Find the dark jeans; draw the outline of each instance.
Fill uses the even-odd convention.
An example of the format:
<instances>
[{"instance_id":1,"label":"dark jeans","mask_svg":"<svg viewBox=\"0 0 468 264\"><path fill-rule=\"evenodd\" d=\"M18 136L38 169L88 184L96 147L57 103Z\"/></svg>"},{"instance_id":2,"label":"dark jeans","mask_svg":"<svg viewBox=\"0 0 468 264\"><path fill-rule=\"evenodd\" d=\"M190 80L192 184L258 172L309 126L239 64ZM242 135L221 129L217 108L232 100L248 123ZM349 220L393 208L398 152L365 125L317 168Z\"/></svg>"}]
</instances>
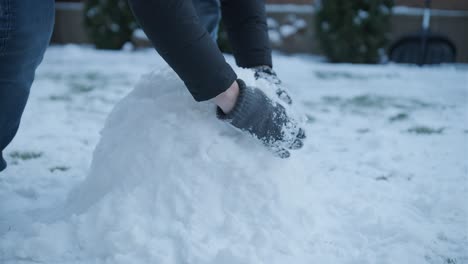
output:
<instances>
[{"instance_id":1,"label":"dark jeans","mask_svg":"<svg viewBox=\"0 0 468 264\"><path fill-rule=\"evenodd\" d=\"M2 152L13 138L17 131L24 108L26 104L30 88L34 78L35 70L41 61L46 48L49 42L52 33L54 17L54 0L0 0L0 172L6 167Z\"/></svg>"},{"instance_id":2,"label":"dark jeans","mask_svg":"<svg viewBox=\"0 0 468 264\"><path fill-rule=\"evenodd\" d=\"M217 39L219 25L221 18L220 4L220 0L192 0L194 7L202 25L207 31L210 35L215 42Z\"/></svg>"}]
</instances>

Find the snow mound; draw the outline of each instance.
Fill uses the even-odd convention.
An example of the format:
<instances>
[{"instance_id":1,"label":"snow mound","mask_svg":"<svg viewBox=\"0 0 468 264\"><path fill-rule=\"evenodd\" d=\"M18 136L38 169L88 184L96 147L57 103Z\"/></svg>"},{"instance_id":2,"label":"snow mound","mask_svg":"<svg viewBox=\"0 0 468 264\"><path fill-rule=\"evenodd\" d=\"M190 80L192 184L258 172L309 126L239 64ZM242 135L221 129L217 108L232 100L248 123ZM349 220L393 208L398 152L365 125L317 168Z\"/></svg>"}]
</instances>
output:
<instances>
[{"instance_id":1,"label":"snow mound","mask_svg":"<svg viewBox=\"0 0 468 264\"><path fill-rule=\"evenodd\" d=\"M214 106L210 103L196 103L173 71L163 70L146 76L132 92L117 105L110 115L102 132L102 138L96 149L88 178L71 193L67 207L70 216L52 223L34 223L36 235L24 240L19 247L11 233L8 240L15 257L49 263L81 262L88 263L222 263L226 264L243 263L303 263L307 258L301 253L302 231L308 224L304 211L299 218L295 218L294 210L300 210L301 199L288 191L288 186L300 195L304 183L296 180L305 174L294 158L283 160L276 158L254 140L234 130L228 125L216 119ZM248 71L239 74L249 84L255 82Z\"/></svg>"}]
</instances>

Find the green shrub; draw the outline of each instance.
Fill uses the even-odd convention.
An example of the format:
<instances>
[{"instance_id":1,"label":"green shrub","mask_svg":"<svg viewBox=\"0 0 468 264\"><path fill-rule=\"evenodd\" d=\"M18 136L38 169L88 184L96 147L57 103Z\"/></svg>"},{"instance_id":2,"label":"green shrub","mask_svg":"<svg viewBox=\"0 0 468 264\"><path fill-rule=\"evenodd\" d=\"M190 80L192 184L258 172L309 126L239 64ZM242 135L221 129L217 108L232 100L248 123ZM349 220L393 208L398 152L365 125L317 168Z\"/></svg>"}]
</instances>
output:
<instances>
[{"instance_id":1,"label":"green shrub","mask_svg":"<svg viewBox=\"0 0 468 264\"><path fill-rule=\"evenodd\" d=\"M127 0L87 0L85 3L85 24L89 37L98 49L120 49L123 45L125 43L131 40L133 31L137 28L137 24L129 7Z\"/></svg>"},{"instance_id":2,"label":"green shrub","mask_svg":"<svg viewBox=\"0 0 468 264\"><path fill-rule=\"evenodd\" d=\"M317 5L318 8L316 16L317 20L317 32L322 50L331 62L372 63L378 63L388 43L388 35L390 28L390 18L393 5L393 0L321 0Z\"/></svg>"}]
</instances>

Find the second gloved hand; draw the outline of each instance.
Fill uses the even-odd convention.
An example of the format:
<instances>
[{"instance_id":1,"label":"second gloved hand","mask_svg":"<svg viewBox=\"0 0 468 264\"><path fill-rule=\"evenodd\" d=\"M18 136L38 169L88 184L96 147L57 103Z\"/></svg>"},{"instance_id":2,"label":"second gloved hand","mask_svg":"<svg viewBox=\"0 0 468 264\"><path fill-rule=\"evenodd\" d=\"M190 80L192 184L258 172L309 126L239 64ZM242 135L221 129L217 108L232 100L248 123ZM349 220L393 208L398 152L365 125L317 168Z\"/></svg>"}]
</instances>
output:
<instances>
[{"instance_id":1,"label":"second gloved hand","mask_svg":"<svg viewBox=\"0 0 468 264\"><path fill-rule=\"evenodd\" d=\"M276 91L278 98L288 105L292 105L292 100L289 94L281 81L278 77L276 73L271 67L267 66L258 66L251 69L254 71L254 76L256 80L261 79L265 80L267 82L271 85L273 85Z\"/></svg>"},{"instance_id":2,"label":"second gloved hand","mask_svg":"<svg viewBox=\"0 0 468 264\"><path fill-rule=\"evenodd\" d=\"M253 87L248 87L240 78L237 82L239 86L239 95L232 111L226 114L219 108L217 110L217 115L219 119L227 121L235 127L250 134L261 141L265 145L282 158L286 158L290 156L290 152L288 150L301 148L303 145L303 140L305 136L304 130L299 127L296 121L289 117L284 107L272 101L264 92L257 88Z\"/></svg>"}]
</instances>

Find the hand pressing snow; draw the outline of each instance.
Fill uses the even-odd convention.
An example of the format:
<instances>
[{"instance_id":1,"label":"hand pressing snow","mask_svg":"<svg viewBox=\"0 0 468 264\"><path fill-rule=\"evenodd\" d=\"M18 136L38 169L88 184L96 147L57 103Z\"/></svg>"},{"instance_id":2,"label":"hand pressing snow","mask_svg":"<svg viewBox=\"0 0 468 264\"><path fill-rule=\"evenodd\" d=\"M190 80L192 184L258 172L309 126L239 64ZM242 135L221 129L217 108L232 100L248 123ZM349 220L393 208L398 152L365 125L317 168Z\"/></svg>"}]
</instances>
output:
<instances>
[{"instance_id":1,"label":"hand pressing snow","mask_svg":"<svg viewBox=\"0 0 468 264\"><path fill-rule=\"evenodd\" d=\"M257 88L253 87L248 87L242 80L238 79L237 82L239 86L239 95L233 110L226 114L218 107L217 112L218 118L227 121L235 127L250 134L261 141L265 145L269 148L281 158L287 158L291 155L288 149L300 149L303 145L303 139L305 139L305 133L303 129L298 126L297 122L288 116L285 109L282 105L273 102L264 92Z\"/></svg>"}]
</instances>

